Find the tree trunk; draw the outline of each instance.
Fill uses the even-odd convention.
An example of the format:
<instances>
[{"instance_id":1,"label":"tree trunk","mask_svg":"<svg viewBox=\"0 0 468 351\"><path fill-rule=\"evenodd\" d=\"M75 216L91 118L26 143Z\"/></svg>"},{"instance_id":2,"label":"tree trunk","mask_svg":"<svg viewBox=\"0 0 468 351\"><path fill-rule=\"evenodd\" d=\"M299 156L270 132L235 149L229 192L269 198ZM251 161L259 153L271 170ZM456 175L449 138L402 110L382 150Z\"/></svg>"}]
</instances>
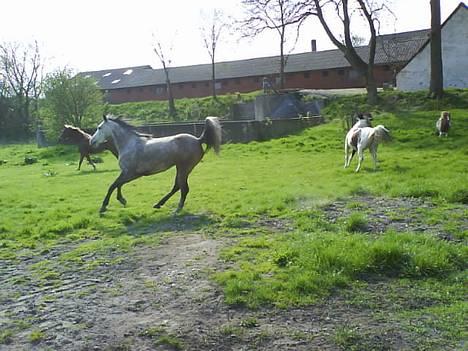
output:
<instances>
[{"instance_id":1,"label":"tree trunk","mask_svg":"<svg viewBox=\"0 0 468 351\"><path fill-rule=\"evenodd\" d=\"M167 87L168 101L169 109L169 113L170 117L173 117L176 121L177 119L177 114L175 106L174 98L172 92L171 84L170 81L167 81L166 83Z\"/></svg>"},{"instance_id":2,"label":"tree trunk","mask_svg":"<svg viewBox=\"0 0 468 351\"><path fill-rule=\"evenodd\" d=\"M376 105L378 101L377 86L374 75L372 69L374 67L370 67L370 68L367 73L366 80L367 100L368 104L371 105Z\"/></svg>"},{"instance_id":3,"label":"tree trunk","mask_svg":"<svg viewBox=\"0 0 468 351\"><path fill-rule=\"evenodd\" d=\"M432 98L441 98L443 95L443 73L442 54L441 31L441 23L440 4L440 0L430 0L431 8L431 39L430 43L431 51L431 68L430 89L429 93Z\"/></svg>"},{"instance_id":4,"label":"tree trunk","mask_svg":"<svg viewBox=\"0 0 468 351\"><path fill-rule=\"evenodd\" d=\"M217 100L216 91L216 84L215 71L215 67L214 54L213 52L212 63L212 96L214 100Z\"/></svg>"},{"instance_id":5,"label":"tree trunk","mask_svg":"<svg viewBox=\"0 0 468 351\"><path fill-rule=\"evenodd\" d=\"M285 33L281 34L280 51L280 82L279 87L280 89L284 89L284 82L285 84L284 77L285 64L284 51L284 34Z\"/></svg>"}]
</instances>

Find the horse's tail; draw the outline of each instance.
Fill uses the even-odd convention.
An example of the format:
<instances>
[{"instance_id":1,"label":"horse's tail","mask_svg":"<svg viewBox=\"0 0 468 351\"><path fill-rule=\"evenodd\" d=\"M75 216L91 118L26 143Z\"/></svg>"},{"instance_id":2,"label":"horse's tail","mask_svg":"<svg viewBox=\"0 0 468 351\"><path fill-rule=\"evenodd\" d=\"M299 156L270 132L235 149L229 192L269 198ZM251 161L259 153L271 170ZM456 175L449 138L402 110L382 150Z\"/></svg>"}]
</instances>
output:
<instances>
[{"instance_id":1,"label":"horse's tail","mask_svg":"<svg viewBox=\"0 0 468 351\"><path fill-rule=\"evenodd\" d=\"M201 135L198 139L201 143L205 143L207 146L207 150L212 147L216 154L219 154L220 149L222 134L221 125L217 117L206 117L205 122L205 127Z\"/></svg>"},{"instance_id":2,"label":"horse's tail","mask_svg":"<svg viewBox=\"0 0 468 351\"><path fill-rule=\"evenodd\" d=\"M378 125L378 126L374 128L375 136L377 140L377 142L383 142L390 141L391 139L391 135L389 130L382 125Z\"/></svg>"}]
</instances>

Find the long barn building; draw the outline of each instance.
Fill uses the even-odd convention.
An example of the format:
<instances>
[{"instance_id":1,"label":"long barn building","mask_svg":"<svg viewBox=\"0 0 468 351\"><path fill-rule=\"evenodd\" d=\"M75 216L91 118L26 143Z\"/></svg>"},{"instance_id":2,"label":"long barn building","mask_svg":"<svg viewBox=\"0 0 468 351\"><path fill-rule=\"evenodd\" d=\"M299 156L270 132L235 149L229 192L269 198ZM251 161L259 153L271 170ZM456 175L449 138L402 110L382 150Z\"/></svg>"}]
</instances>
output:
<instances>
[{"instance_id":1,"label":"long barn building","mask_svg":"<svg viewBox=\"0 0 468 351\"><path fill-rule=\"evenodd\" d=\"M332 89L365 87L365 80L350 65L339 50L316 51L313 43L311 52L292 54L288 56L285 68L285 89ZM167 99L164 69L154 69L148 65L79 73L82 75L95 78L100 88L105 94L106 101L113 104L130 102ZM279 79L279 56L275 56L215 63L217 94L255 91L261 89L263 78L267 77L274 84ZM374 73L379 87L395 84L396 74L420 49L429 38L429 29L378 36L377 43ZM211 63L190 66L170 67L169 74L174 98L189 98L210 96L212 92L211 81ZM357 47L358 53L366 60L368 56L368 46Z\"/></svg>"}]
</instances>

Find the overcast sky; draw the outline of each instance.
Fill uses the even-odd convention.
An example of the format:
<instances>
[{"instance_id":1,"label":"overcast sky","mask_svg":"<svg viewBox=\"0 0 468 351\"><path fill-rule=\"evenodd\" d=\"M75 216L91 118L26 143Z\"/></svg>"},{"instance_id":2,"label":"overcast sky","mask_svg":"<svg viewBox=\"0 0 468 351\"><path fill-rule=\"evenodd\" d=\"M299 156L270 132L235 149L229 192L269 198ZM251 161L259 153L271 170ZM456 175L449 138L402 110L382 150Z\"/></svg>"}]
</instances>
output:
<instances>
[{"instance_id":1,"label":"overcast sky","mask_svg":"<svg viewBox=\"0 0 468 351\"><path fill-rule=\"evenodd\" d=\"M66 66L78 71L100 70L141 65L150 65L155 68L160 68L160 64L152 49L156 36L165 48L173 47L172 51L166 55L171 58L172 66L190 65L211 62L208 54L203 45L199 29L203 24L202 13L210 14L214 8L222 9L224 13L237 18L243 13L238 0L65 0L3 0L1 4L0 29L0 42L13 42L30 43L37 39L42 56L46 58L46 71ZM430 0L390 0L390 5L396 17L385 16L381 34L430 28ZM216 61L225 61L257 57L278 55L278 42L273 34L262 36L254 40L238 40L238 35L235 34L221 38L216 56ZM315 18L311 18L303 28L299 41L292 52L296 53L310 50L310 39L317 39L317 50L334 49ZM461 1L458 0L441 0L442 22L446 19ZM356 28L359 35L364 36L366 32L361 32Z\"/></svg>"}]
</instances>

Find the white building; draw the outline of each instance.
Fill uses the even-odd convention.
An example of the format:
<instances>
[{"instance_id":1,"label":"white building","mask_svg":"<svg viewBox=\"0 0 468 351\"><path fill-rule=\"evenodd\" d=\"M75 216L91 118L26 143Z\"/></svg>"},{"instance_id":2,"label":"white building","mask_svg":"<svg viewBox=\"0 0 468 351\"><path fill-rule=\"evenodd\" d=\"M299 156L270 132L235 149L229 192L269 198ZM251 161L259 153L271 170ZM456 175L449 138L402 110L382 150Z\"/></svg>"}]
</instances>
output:
<instances>
[{"instance_id":1,"label":"white building","mask_svg":"<svg viewBox=\"0 0 468 351\"><path fill-rule=\"evenodd\" d=\"M443 24L441 29L442 45L443 79L444 88L468 88L468 6L461 2L459 5ZM399 72L396 79L397 83L397 88L403 91L412 91L429 89L430 83L430 39L422 47Z\"/></svg>"}]
</instances>

